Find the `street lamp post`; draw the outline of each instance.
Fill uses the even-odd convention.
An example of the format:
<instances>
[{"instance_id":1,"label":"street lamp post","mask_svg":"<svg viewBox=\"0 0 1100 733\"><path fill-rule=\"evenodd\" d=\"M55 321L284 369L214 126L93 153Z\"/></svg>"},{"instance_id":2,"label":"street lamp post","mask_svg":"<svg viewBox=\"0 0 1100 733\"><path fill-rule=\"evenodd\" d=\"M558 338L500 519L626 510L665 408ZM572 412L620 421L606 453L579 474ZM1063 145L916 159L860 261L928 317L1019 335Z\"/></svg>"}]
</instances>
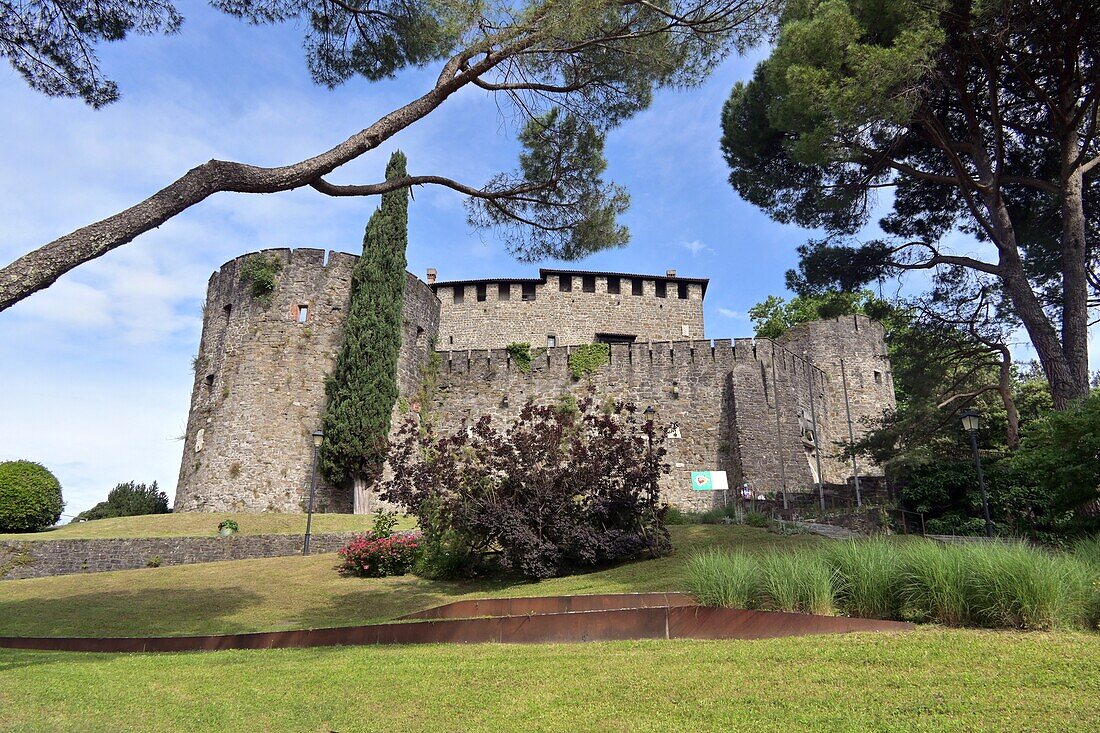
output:
<instances>
[{"instance_id":1,"label":"street lamp post","mask_svg":"<svg viewBox=\"0 0 1100 733\"><path fill-rule=\"evenodd\" d=\"M307 522L303 548L303 556L308 556L310 552L311 526L317 479L317 469L319 449L323 441L324 435L321 430L317 430L312 433L313 445L313 457L309 498L307 508Z\"/></svg>"},{"instance_id":2,"label":"street lamp post","mask_svg":"<svg viewBox=\"0 0 1100 733\"><path fill-rule=\"evenodd\" d=\"M967 409L960 416L963 427L969 434L980 486L986 534L991 539L994 535L993 524L990 516L986 484L981 464L977 441L977 431L979 426L980 416L976 411Z\"/></svg>"}]
</instances>

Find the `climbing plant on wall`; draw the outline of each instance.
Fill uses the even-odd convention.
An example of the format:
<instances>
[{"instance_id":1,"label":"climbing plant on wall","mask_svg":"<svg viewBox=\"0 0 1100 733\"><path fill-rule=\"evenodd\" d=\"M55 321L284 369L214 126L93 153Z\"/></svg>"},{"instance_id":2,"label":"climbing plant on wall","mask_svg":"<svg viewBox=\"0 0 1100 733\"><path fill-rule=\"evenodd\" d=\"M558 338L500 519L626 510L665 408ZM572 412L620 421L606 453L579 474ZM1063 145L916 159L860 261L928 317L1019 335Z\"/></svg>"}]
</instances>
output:
<instances>
[{"instance_id":1,"label":"climbing plant on wall","mask_svg":"<svg viewBox=\"0 0 1100 733\"><path fill-rule=\"evenodd\" d=\"M610 349L607 343L593 343L577 346L571 351L569 357L569 369L574 380L578 380L586 375L594 374L601 366L610 363Z\"/></svg>"},{"instance_id":2,"label":"climbing plant on wall","mask_svg":"<svg viewBox=\"0 0 1100 733\"><path fill-rule=\"evenodd\" d=\"M372 215L366 230L362 255L353 272L351 300L342 343L332 375L326 381L327 406L323 422L325 437L320 453L321 473L331 484L353 488L353 508L356 513L366 513L367 488L380 476L386 454L393 406L398 396L396 376L400 345L406 262L408 189L403 188L383 194L380 208ZM406 156L399 151L392 154L387 169L387 180L406 177Z\"/></svg>"}]
</instances>

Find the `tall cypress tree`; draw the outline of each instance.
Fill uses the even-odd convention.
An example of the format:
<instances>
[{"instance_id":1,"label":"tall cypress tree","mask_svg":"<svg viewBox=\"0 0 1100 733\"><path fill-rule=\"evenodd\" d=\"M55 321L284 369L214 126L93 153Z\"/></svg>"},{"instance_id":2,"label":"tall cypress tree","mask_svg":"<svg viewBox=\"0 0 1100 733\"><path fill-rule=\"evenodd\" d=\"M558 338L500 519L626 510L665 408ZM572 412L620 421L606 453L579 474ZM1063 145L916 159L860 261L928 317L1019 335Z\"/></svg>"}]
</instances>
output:
<instances>
[{"instance_id":1,"label":"tall cypress tree","mask_svg":"<svg viewBox=\"0 0 1100 733\"><path fill-rule=\"evenodd\" d=\"M320 464L323 475L332 485L352 487L354 513L365 513L368 487L380 477L386 455L393 406L398 396L397 369L401 340L403 300L405 281L409 189L403 188L383 195L380 207L371 217L365 232L362 255L353 271L350 305L341 346L333 372L326 381L327 406L323 421L325 439L320 452ZM406 156L398 150L391 157L386 170L387 180L406 176Z\"/></svg>"}]
</instances>

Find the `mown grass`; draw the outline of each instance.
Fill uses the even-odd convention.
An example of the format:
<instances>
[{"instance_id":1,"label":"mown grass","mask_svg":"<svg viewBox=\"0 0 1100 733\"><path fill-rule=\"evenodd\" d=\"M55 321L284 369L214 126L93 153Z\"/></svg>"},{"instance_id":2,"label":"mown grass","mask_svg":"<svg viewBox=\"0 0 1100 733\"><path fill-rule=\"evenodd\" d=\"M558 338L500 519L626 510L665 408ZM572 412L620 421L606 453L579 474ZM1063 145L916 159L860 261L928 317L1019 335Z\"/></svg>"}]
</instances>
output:
<instances>
[{"instance_id":1,"label":"mown grass","mask_svg":"<svg viewBox=\"0 0 1100 733\"><path fill-rule=\"evenodd\" d=\"M566 645L494 645L367 647L148 655L103 655L0 651L0 729L7 731L288 731L654 731L1034 731L1067 732L1100 730L1100 646L1093 635L1070 633L1036 634L924 628L907 634L862 634L747 641L648 641Z\"/></svg>"},{"instance_id":2,"label":"mown grass","mask_svg":"<svg viewBox=\"0 0 1100 733\"><path fill-rule=\"evenodd\" d=\"M1100 564L1093 561L1094 545L1083 542L1073 554L1053 552L1023 544L1001 543L944 546L935 542L919 540L897 543L883 538L820 545L812 549L748 559L739 553L708 552L693 559L688 566L691 588L706 603L725 606L811 612L942 623L950 625L1028 629L1097 628L1100 603Z\"/></svg>"},{"instance_id":3,"label":"mown grass","mask_svg":"<svg viewBox=\"0 0 1100 733\"><path fill-rule=\"evenodd\" d=\"M191 536L214 536L218 534L218 526L224 519L232 519L240 525L240 534L250 535L265 534L305 534L306 517L300 514L263 513L259 514L203 513L187 512L176 514L147 515L97 520L64 525L33 533L0 534L0 540L31 540L130 538ZM312 531L317 533L336 532L362 532L370 529L372 521L371 515L333 514L314 514ZM411 529L416 521L401 516L398 529Z\"/></svg>"},{"instance_id":4,"label":"mown grass","mask_svg":"<svg viewBox=\"0 0 1100 733\"><path fill-rule=\"evenodd\" d=\"M336 574L337 556L286 557L0 582L0 635L50 636L184 635L354 625L384 621L414 611L469 597L688 590L683 567L690 557L711 547L753 553L810 546L825 541L811 536L784 537L748 527L695 525L671 528L675 552L671 557L626 564L598 571L530 583L500 580L465 582L430 581L412 576L372 579L348 578Z\"/></svg>"}]
</instances>

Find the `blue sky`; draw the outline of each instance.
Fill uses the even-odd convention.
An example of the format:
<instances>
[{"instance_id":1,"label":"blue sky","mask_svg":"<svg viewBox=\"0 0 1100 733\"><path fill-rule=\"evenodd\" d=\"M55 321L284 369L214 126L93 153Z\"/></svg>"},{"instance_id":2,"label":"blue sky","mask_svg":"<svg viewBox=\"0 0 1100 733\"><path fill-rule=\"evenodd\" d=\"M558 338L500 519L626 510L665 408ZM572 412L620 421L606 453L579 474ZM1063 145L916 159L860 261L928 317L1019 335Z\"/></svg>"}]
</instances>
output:
<instances>
[{"instance_id":1,"label":"blue sky","mask_svg":"<svg viewBox=\"0 0 1100 733\"><path fill-rule=\"evenodd\" d=\"M207 278L221 263L247 251L270 247L320 247L357 253L375 199L332 199L307 190L277 195L218 195L122 248L63 277L56 285L0 314L0 365L4 384L0 420L0 460L24 458L41 462L59 475L71 515L92 506L120 481L156 482L174 494L191 385L190 361L197 348ZM35 247L139 201L197 164L214 157L264 165L286 164L326 149L431 86L432 69L376 84L356 79L331 92L310 82L295 25L252 27L190 0L179 5L188 20L178 36L139 38L100 48L104 71L122 87L122 100L97 112L74 100L53 100L34 93L5 65L0 71L0 105L5 110L6 142L0 158L0 258L6 263ZM775 222L733 194L718 146L720 109L733 83L750 75L756 56L729 59L700 88L660 92L653 107L608 136L608 178L629 188L633 205L624 220L633 234L629 247L597 254L575 265L587 269L662 273L671 267L682 275L712 278L705 309L707 337L751 336L746 310L769 294L784 292L784 276L807 233ZM390 151L398 147L408 154L410 173L442 174L476 185L516 165L515 129L490 95L470 88L377 151L330 177L334 182L365 183L380 180ZM531 274L538 266L515 263L491 234L474 232L467 226L461 197L447 190L419 188L410 209L409 269L417 275L434 266L442 279Z\"/></svg>"}]
</instances>

